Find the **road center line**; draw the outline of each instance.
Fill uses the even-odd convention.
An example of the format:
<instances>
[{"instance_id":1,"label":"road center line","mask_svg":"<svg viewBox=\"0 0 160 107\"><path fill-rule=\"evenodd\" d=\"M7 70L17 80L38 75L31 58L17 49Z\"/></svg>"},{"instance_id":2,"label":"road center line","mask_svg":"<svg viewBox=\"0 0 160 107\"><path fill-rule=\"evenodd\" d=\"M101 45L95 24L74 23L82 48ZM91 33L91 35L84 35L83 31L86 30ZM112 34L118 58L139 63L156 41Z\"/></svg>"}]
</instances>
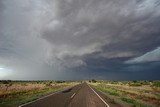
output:
<instances>
[{"instance_id":1,"label":"road center line","mask_svg":"<svg viewBox=\"0 0 160 107\"><path fill-rule=\"evenodd\" d=\"M72 98L77 94L75 93L70 97Z\"/></svg>"},{"instance_id":2,"label":"road center line","mask_svg":"<svg viewBox=\"0 0 160 107\"><path fill-rule=\"evenodd\" d=\"M101 100L107 107L111 107L98 95L98 93L93 90L95 89L93 89L87 84L91 89Z\"/></svg>"}]
</instances>

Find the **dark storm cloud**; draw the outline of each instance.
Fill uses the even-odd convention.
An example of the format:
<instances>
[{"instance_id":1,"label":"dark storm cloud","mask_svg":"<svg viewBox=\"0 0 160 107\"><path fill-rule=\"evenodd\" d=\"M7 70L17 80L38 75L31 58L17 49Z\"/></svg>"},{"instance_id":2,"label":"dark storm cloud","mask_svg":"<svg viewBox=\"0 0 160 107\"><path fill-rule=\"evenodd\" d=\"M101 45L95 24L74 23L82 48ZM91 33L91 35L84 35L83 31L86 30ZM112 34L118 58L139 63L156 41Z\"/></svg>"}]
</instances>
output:
<instances>
[{"instance_id":1,"label":"dark storm cloud","mask_svg":"<svg viewBox=\"0 0 160 107\"><path fill-rule=\"evenodd\" d=\"M47 1L39 0L40 1L26 0L22 1L18 0L0 0L0 53L0 65L2 65L13 70L13 75L7 78L16 79L18 74L19 79L64 79L87 78L93 78L88 75L99 78L106 78L105 74L109 73L110 77L114 79L127 79L130 77L129 73L133 67L137 71L143 71L144 68L147 74L151 68L158 69L158 66L147 65L150 67L144 67L143 63L151 63L159 60L160 31L159 32L160 26L160 2L157 0L134 0L130 1L126 0L63 0L45 0ZM141 62L142 64L137 64L137 62ZM82 76L86 74L86 77ZM120 77L116 76L120 74Z\"/></svg>"},{"instance_id":2,"label":"dark storm cloud","mask_svg":"<svg viewBox=\"0 0 160 107\"><path fill-rule=\"evenodd\" d=\"M58 14L55 16L50 24L45 26L49 27L51 23L55 24L56 28L54 29L46 29L43 34L43 37L55 45L62 46L62 50L66 49L66 53L71 54L77 51L76 55L80 50L82 54L90 53L98 51L102 51L102 56L111 57L118 57L140 55L153 49L159 46L160 39L159 34L159 30L160 26L158 22L160 22L158 8L159 10L159 2L153 1L145 1L141 2L131 1L133 2L127 1L105 1L107 0L95 1L91 0L85 1L62 1L62 0L57 3L58 10L57 8Z\"/></svg>"}]
</instances>

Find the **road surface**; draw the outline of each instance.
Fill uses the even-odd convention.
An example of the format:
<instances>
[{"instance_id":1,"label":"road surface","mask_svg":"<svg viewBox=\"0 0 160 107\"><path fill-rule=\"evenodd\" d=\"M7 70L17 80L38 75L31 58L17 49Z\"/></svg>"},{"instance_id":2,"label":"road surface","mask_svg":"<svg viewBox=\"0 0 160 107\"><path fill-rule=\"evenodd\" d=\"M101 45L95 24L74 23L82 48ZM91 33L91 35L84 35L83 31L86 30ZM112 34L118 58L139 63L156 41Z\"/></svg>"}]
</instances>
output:
<instances>
[{"instance_id":1,"label":"road surface","mask_svg":"<svg viewBox=\"0 0 160 107\"><path fill-rule=\"evenodd\" d=\"M99 92L91 87L86 83L82 83L82 84L77 85L73 87L57 93L54 93L50 95L35 101L18 106L21 107L121 107L118 105L112 104L109 98L108 98L103 94L100 92Z\"/></svg>"}]
</instances>

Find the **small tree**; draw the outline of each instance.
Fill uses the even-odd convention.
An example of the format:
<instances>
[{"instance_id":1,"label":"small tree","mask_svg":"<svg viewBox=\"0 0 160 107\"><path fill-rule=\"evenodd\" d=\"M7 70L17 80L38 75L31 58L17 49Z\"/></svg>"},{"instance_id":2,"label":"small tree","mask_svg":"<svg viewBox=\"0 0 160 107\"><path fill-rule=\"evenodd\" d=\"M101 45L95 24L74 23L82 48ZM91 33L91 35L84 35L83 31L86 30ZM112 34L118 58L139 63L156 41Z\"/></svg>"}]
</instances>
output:
<instances>
[{"instance_id":1,"label":"small tree","mask_svg":"<svg viewBox=\"0 0 160 107\"><path fill-rule=\"evenodd\" d=\"M133 80L133 83L137 83L137 80Z\"/></svg>"},{"instance_id":2,"label":"small tree","mask_svg":"<svg viewBox=\"0 0 160 107\"><path fill-rule=\"evenodd\" d=\"M47 81L46 86L52 86L52 81L48 82Z\"/></svg>"},{"instance_id":3,"label":"small tree","mask_svg":"<svg viewBox=\"0 0 160 107\"><path fill-rule=\"evenodd\" d=\"M92 82L94 83L98 82L94 79L92 79Z\"/></svg>"}]
</instances>

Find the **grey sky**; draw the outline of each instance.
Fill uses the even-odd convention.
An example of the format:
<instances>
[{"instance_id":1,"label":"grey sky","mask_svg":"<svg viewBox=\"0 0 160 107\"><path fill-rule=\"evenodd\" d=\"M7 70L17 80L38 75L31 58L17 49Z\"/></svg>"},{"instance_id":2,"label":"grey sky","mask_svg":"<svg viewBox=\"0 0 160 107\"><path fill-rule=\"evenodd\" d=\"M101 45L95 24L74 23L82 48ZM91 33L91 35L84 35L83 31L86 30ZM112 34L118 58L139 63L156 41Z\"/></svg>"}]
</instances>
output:
<instances>
[{"instance_id":1,"label":"grey sky","mask_svg":"<svg viewBox=\"0 0 160 107\"><path fill-rule=\"evenodd\" d=\"M139 75L134 79L145 79L142 75L146 75L146 79L157 79L160 62L160 0L35 0L0 0L0 74L5 76L0 76L0 79L87 79L91 78L106 79L129 79L134 71L134 75ZM148 76L153 73L153 77ZM144 65L148 64L147 67Z\"/></svg>"}]
</instances>

